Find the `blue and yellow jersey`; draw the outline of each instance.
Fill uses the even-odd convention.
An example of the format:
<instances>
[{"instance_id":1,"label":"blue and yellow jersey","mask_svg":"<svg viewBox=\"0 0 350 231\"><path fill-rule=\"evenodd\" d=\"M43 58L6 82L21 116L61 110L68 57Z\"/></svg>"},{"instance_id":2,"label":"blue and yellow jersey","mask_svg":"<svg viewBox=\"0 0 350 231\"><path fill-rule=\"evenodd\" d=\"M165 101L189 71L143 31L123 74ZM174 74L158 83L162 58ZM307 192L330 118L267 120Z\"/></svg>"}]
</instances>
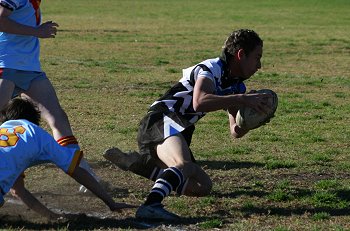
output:
<instances>
[{"instance_id":1,"label":"blue and yellow jersey","mask_svg":"<svg viewBox=\"0 0 350 231\"><path fill-rule=\"evenodd\" d=\"M0 190L3 195L8 192L15 182L18 177L23 171L32 166L44 163L52 163L70 175L74 172L75 168L78 166L83 155L81 151L77 148L61 147L50 134L40 127L26 120L11 120L4 123L0 126Z\"/></svg>"}]
</instances>

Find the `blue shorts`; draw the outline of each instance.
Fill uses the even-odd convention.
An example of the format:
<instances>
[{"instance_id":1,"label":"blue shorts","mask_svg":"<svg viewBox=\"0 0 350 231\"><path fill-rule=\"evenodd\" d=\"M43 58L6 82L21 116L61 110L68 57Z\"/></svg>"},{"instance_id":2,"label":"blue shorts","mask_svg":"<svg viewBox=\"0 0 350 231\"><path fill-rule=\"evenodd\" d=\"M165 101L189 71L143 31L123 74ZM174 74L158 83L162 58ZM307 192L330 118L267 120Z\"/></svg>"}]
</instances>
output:
<instances>
[{"instance_id":1,"label":"blue shorts","mask_svg":"<svg viewBox=\"0 0 350 231\"><path fill-rule=\"evenodd\" d=\"M5 68L0 68L0 79L3 79L8 80L14 83L15 84L15 88L12 97L14 97L18 96L21 92L26 91L30 88L31 83L38 80L47 79L45 72L27 71Z\"/></svg>"}]
</instances>

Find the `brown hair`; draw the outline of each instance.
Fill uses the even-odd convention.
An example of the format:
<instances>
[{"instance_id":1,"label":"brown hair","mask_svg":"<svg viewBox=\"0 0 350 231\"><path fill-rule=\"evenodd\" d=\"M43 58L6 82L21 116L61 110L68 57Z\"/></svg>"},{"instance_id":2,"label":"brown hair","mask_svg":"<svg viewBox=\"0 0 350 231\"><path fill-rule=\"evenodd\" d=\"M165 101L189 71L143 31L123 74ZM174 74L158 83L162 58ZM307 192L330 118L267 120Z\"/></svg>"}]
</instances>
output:
<instances>
[{"instance_id":1,"label":"brown hair","mask_svg":"<svg viewBox=\"0 0 350 231\"><path fill-rule=\"evenodd\" d=\"M31 101L25 99L17 98L13 98L0 112L0 122L2 123L9 120L25 119L37 125L39 125L41 116L40 117L40 112L37 108Z\"/></svg>"},{"instance_id":2,"label":"brown hair","mask_svg":"<svg viewBox=\"0 0 350 231\"><path fill-rule=\"evenodd\" d=\"M229 35L224 43L223 47L223 53L225 54L226 58L234 56L235 54L238 50L243 49L248 56L250 52L251 52L258 46L263 46L263 42L262 40L257 33L252 30L248 29L241 29L234 31Z\"/></svg>"}]
</instances>

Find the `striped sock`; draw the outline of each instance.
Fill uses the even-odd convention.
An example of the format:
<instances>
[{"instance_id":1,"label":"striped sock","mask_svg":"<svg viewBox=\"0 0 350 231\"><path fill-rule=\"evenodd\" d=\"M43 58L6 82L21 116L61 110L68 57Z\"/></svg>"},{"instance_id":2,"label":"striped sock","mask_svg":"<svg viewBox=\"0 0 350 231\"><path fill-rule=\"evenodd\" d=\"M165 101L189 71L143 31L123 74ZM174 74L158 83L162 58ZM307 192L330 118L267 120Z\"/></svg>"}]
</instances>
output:
<instances>
[{"instance_id":1,"label":"striped sock","mask_svg":"<svg viewBox=\"0 0 350 231\"><path fill-rule=\"evenodd\" d=\"M163 173L161 175L156 181L153 187L144 204L147 205L158 203L161 203L161 201L180 185L183 181L183 175L181 171L177 168L175 167L171 167L166 169L165 169Z\"/></svg>"}]
</instances>

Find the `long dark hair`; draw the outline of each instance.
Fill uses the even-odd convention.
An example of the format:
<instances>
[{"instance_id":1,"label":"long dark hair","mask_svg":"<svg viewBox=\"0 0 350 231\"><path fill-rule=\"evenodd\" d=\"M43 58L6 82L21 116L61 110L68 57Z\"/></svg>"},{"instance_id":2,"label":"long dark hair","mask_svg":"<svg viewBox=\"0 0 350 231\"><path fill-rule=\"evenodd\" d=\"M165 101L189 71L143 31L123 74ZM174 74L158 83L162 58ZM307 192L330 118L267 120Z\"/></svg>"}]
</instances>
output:
<instances>
[{"instance_id":1,"label":"long dark hair","mask_svg":"<svg viewBox=\"0 0 350 231\"><path fill-rule=\"evenodd\" d=\"M40 117L40 112L36 106L30 101L26 99L17 98L13 98L15 99L10 100L8 104L0 111L0 122L2 123L9 120L25 119L37 125L39 125L41 116Z\"/></svg>"}]
</instances>

